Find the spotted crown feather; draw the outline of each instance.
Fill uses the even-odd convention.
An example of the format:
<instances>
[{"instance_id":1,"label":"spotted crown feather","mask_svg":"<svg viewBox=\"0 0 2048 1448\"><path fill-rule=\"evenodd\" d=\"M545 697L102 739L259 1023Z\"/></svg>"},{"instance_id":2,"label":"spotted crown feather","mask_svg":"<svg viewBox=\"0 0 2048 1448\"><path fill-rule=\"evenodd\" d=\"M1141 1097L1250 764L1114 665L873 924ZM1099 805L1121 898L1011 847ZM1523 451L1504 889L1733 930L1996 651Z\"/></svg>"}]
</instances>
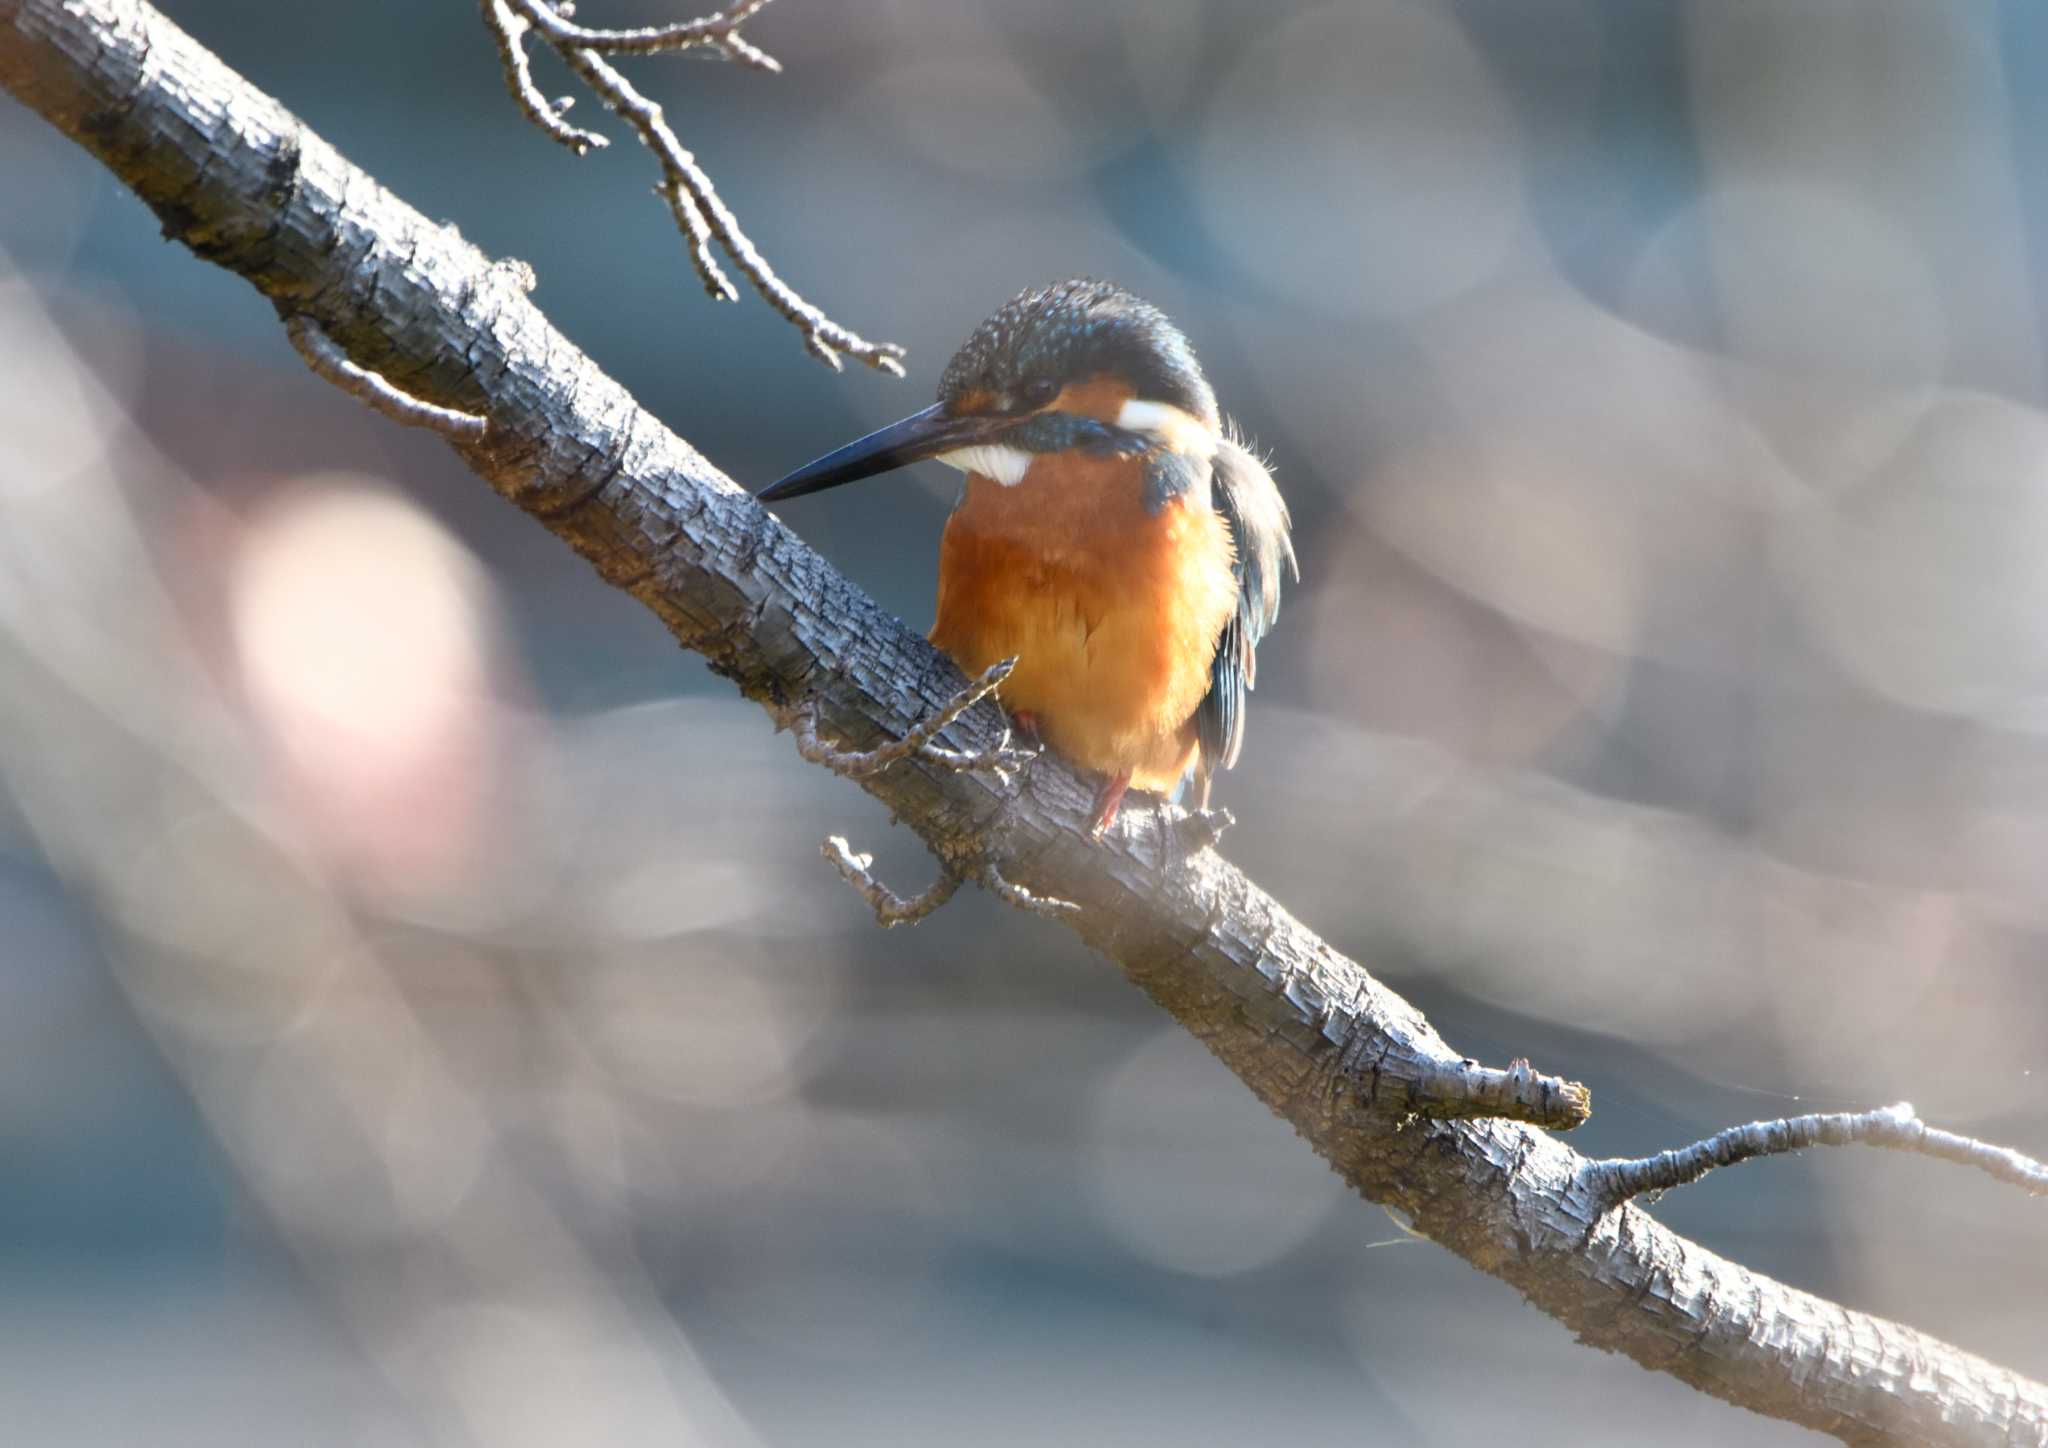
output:
<instances>
[{"instance_id":1,"label":"spotted crown feather","mask_svg":"<svg viewBox=\"0 0 2048 1448\"><path fill-rule=\"evenodd\" d=\"M1048 380L1063 384L1105 374L1126 381L1140 399L1172 404L1212 425L1218 421L1217 404L1186 337L1155 307L1112 283L1082 278L1020 293L981 324L951 359L941 379L937 400L945 403L976 392L1000 399L1019 397L1031 381Z\"/></svg>"}]
</instances>

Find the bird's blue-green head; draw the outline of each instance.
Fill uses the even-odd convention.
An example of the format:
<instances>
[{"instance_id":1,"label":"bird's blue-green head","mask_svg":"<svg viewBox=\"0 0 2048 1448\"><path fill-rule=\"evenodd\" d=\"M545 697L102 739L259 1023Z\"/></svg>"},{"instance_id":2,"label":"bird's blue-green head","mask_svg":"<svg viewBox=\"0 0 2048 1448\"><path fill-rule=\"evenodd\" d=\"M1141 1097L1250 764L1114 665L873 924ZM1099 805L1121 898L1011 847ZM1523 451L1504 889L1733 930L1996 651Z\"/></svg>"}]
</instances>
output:
<instances>
[{"instance_id":1,"label":"bird's blue-green head","mask_svg":"<svg viewBox=\"0 0 2048 1448\"><path fill-rule=\"evenodd\" d=\"M1011 486L1020 481L1037 455L1077 448L1100 453L1138 454L1163 450L1208 460L1222 435L1217 403L1185 336L1157 308L1108 282L1077 279L1022 293L980 324L947 364L934 406L826 455L769 487L758 496L769 501L798 497L932 458Z\"/></svg>"}]
</instances>

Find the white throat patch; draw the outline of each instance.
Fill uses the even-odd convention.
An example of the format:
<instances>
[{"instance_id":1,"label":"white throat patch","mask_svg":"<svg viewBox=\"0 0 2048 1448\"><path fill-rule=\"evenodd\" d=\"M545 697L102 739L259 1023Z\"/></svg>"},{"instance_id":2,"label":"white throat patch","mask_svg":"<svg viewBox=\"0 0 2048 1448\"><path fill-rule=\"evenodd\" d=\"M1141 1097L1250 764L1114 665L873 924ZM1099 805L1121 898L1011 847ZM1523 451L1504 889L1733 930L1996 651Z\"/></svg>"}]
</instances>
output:
<instances>
[{"instance_id":1,"label":"white throat patch","mask_svg":"<svg viewBox=\"0 0 2048 1448\"><path fill-rule=\"evenodd\" d=\"M965 472L983 475L1006 487L1012 487L1021 482L1036 457L1033 453L1017 448L996 444L984 444L954 450L936 455L936 460Z\"/></svg>"}]
</instances>

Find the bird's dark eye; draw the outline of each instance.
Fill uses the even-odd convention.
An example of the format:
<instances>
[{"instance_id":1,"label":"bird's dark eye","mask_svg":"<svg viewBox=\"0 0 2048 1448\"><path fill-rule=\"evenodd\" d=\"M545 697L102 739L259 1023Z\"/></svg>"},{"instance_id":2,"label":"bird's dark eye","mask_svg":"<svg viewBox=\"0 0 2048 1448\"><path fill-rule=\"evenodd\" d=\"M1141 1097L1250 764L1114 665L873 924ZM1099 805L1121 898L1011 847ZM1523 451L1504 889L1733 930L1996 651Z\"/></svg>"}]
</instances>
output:
<instances>
[{"instance_id":1,"label":"bird's dark eye","mask_svg":"<svg viewBox=\"0 0 2048 1448\"><path fill-rule=\"evenodd\" d=\"M1053 379L1038 379L1025 384L1019 391L1019 400L1025 409L1034 410L1042 407L1053 400L1060 390L1059 384Z\"/></svg>"}]
</instances>

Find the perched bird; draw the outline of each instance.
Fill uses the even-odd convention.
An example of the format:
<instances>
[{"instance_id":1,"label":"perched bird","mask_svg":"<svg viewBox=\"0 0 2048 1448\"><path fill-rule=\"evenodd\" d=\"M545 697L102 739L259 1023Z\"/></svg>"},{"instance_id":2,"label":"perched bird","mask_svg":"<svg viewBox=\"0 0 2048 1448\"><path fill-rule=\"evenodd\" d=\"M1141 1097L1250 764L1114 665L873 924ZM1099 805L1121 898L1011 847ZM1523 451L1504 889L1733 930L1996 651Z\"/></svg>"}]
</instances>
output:
<instances>
[{"instance_id":1,"label":"perched bird","mask_svg":"<svg viewBox=\"0 0 2048 1448\"><path fill-rule=\"evenodd\" d=\"M934 642L971 675L1007 657L1018 661L998 693L1019 727L1076 764L1103 775L1093 817L1097 834L1113 823L1128 786L1170 795L1192 776L1192 803L1206 808L1213 773L1238 759L1257 645L1277 617L1282 568L1296 569L1288 511L1267 470L1223 418L1186 338L1159 310L1109 283L1075 280L1020 294L978 327L945 368L935 405L821 457L759 493L764 501L794 498L933 458L968 474L942 536Z\"/></svg>"}]
</instances>

